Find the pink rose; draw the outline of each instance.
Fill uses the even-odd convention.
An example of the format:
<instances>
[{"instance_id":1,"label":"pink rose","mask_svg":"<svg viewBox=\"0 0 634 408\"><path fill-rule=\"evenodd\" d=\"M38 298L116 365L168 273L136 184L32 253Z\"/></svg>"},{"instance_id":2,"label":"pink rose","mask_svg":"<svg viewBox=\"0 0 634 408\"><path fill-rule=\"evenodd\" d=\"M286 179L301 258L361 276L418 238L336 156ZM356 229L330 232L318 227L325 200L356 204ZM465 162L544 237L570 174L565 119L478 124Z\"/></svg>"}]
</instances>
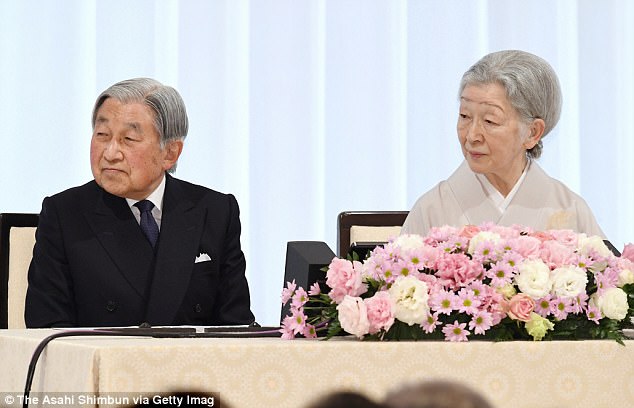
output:
<instances>
[{"instance_id":1,"label":"pink rose","mask_svg":"<svg viewBox=\"0 0 634 408\"><path fill-rule=\"evenodd\" d=\"M442 255L443 251L439 248L427 245L421 247L408 253L408 258L412 263L415 259L419 262L414 264L420 269L434 265L438 258Z\"/></svg>"},{"instance_id":2,"label":"pink rose","mask_svg":"<svg viewBox=\"0 0 634 408\"><path fill-rule=\"evenodd\" d=\"M523 258L533 258L539 255L541 245L541 241L537 238L529 236L520 236L513 241L513 249L520 254Z\"/></svg>"},{"instance_id":3,"label":"pink rose","mask_svg":"<svg viewBox=\"0 0 634 408\"><path fill-rule=\"evenodd\" d=\"M329 297L336 303L340 303L347 294L354 297L364 294L367 289L367 285L363 283L360 271L362 265L358 262L353 263L349 261L335 257L331 262L328 268L326 284L330 287ZM353 265L358 264L356 269Z\"/></svg>"},{"instance_id":4,"label":"pink rose","mask_svg":"<svg viewBox=\"0 0 634 408\"><path fill-rule=\"evenodd\" d=\"M529 296L525 294L521 293L512 297L508 302L508 309L507 313L510 318L514 320L518 320L526 322L531 320L530 316L534 309L535 305L535 301Z\"/></svg>"},{"instance_id":5,"label":"pink rose","mask_svg":"<svg viewBox=\"0 0 634 408\"><path fill-rule=\"evenodd\" d=\"M578 234L571 230L549 230L548 232L553 236L555 240L567 246L574 247L576 248L578 244Z\"/></svg>"},{"instance_id":6,"label":"pink rose","mask_svg":"<svg viewBox=\"0 0 634 408\"><path fill-rule=\"evenodd\" d=\"M493 225L489 231L496 233L503 239L508 240L513 239L519 237L521 232L516 225L509 227L498 225Z\"/></svg>"},{"instance_id":7,"label":"pink rose","mask_svg":"<svg viewBox=\"0 0 634 408\"><path fill-rule=\"evenodd\" d=\"M633 262L634 262L634 244L630 243L629 243L624 246L621 257L628 259Z\"/></svg>"},{"instance_id":8,"label":"pink rose","mask_svg":"<svg viewBox=\"0 0 634 408\"><path fill-rule=\"evenodd\" d=\"M576 264L577 258L574 252L574 248L565 245L556 241L545 241L542 245L540 253L542 260L552 269L566 265Z\"/></svg>"},{"instance_id":9,"label":"pink rose","mask_svg":"<svg viewBox=\"0 0 634 408\"><path fill-rule=\"evenodd\" d=\"M337 306L338 316L342 329L348 333L360 338L369 333L370 324L368 320L366 303L359 297L353 297L345 295L341 303Z\"/></svg>"},{"instance_id":10,"label":"pink rose","mask_svg":"<svg viewBox=\"0 0 634 408\"><path fill-rule=\"evenodd\" d=\"M481 231L479 227L474 225L464 225L458 234L460 236L465 238L470 239L476 235Z\"/></svg>"},{"instance_id":11,"label":"pink rose","mask_svg":"<svg viewBox=\"0 0 634 408\"><path fill-rule=\"evenodd\" d=\"M552 240L553 240L553 236L550 233L541 231L533 232L533 233L529 235L538 239L543 242L545 241Z\"/></svg>"},{"instance_id":12,"label":"pink rose","mask_svg":"<svg viewBox=\"0 0 634 408\"><path fill-rule=\"evenodd\" d=\"M386 291L381 291L376 293L373 297L364 300L367 310L367 316L369 323L369 333L372 334L376 333L381 330L388 331L394 322L393 302L388 292Z\"/></svg>"}]
</instances>

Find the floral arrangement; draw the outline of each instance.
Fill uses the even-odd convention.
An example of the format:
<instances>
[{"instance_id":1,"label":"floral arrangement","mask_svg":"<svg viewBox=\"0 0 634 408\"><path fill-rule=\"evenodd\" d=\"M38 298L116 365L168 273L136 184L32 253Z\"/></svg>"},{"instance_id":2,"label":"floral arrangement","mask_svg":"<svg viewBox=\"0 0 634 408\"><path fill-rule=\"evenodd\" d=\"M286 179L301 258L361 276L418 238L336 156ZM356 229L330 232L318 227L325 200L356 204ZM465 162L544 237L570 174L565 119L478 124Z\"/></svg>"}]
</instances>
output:
<instances>
[{"instance_id":1,"label":"floral arrangement","mask_svg":"<svg viewBox=\"0 0 634 408\"><path fill-rule=\"evenodd\" d=\"M344 332L363 339L385 340L442 339L449 341L466 341L477 338L494 340L613 339L623 344L623 329L630 325L634 310L634 244L627 244L620 258L614 255L600 237L563 230L536 231L524 226L501 227L490 223L477 226L433 228L427 236L402 235L374 249L363 262L355 255L346 259L334 258L327 269L324 289L317 282L307 290L289 281L282 292L282 304L290 303L290 314L284 319L280 330L283 338L290 339L299 335L311 338L323 330L327 339Z\"/></svg>"}]
</instances>

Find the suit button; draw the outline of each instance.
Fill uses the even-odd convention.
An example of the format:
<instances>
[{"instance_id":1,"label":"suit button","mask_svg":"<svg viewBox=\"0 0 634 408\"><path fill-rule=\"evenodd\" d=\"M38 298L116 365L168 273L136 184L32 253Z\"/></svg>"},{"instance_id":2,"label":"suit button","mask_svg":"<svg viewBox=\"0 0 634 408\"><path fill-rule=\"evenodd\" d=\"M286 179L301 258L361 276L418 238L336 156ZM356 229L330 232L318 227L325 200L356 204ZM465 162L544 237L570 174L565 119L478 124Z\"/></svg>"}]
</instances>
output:
<instances>
[{"instance_id":1,"label":"suit button","mask_svg":"<svg viewBox=\"0 0 634 408\"><path fill-rule=\"evenodd\" d=\"M116 310L117 306L116 302L111 300L107 302L106 309L109 312L113 312Z\"/></svg>"},{"instance_id":2,"label":"suit button","mask_svg":"<svg viewBox=\"0 0 634 408\"><path fill-rule=\"evenodd\" d=\"M197 313L201 313L202 311L202 306L200 304L196 304L194 308L195 312Z\"/></svg>"}]
</instances>

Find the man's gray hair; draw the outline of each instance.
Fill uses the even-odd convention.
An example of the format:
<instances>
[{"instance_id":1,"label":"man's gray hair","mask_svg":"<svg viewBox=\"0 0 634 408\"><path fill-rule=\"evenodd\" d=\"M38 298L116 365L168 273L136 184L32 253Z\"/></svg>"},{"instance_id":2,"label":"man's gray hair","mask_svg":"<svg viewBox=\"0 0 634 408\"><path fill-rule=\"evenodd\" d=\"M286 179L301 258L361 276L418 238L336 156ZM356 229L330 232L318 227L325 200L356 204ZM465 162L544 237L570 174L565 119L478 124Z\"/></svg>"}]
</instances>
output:
<instances>
[{"instance_id":1,"label":"man's gray hair","mask_svg":"<svg viewBox=\"0 0 634 408\"><path fill-rule=\"evenodd\" d=\"M557 124L560 117L562 102L561 88L556 74L552 67L544 59L527 52L516 50L506 50L488 54L478 61L465 72L460 83L459 98L466 86L498 83L504 87L511 105L516 109L522 120L527 123L536 118L542 119L545 123L545 128L542 138L548 134ZM540 157L543 147L541 139L539 143L526 152L528 156L535 159Z\"/></svg>"},{"instance_id":2,"label":"man's gray hair","mask_svg":"<svg viewBox=\"0 0 634 408\"><path fill-rule=\"evenodd\" d=\"M178 140L184 140L188 131L188 118L184 102L176 89L149 78L137 78L121 81L111 86L100 94L95 103L92 114L92 126L94 130L97 112L106 99L113 98L123 103L142 103L149 107L154 114L154 125L159 135L161 145L163 149L169 141ZM174 172L176 165L174 165L168 172Z\"/></svg>"}]
</instances>

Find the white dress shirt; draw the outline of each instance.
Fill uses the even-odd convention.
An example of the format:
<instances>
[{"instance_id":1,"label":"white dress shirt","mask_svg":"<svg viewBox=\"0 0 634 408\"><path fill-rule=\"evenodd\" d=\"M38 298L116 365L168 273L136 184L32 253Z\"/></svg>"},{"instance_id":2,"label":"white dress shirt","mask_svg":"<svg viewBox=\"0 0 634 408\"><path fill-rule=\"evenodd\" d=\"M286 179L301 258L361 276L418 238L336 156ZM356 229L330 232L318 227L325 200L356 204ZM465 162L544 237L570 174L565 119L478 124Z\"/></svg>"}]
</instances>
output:
<instances>
[{"instance_id":1,"label":"white dress shirt","mask_svg":"<svg viewBox=\"0 0 634 408\"><path fill-rule=\"evenodd\" d=\"M165 189L166 178L163 174L163 179L159 185L146 199L150 201L154 204L152 211L153 216L156 221L160 231L162 215L162 206ZM138 223L140 224L140 211L134 204L141 200L137 200L126 198L127 203L130 207L133 214Z\"/></svg>"}]
</instances>

